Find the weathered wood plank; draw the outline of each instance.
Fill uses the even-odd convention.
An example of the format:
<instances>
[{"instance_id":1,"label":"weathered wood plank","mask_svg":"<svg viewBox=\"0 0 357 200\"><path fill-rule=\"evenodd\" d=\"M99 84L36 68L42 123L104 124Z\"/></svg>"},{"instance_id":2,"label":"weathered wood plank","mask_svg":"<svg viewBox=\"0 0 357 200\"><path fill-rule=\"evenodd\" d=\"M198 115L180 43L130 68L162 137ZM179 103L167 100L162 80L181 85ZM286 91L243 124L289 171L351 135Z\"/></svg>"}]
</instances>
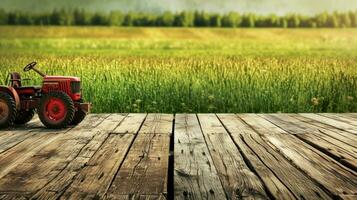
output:
<instances>
[{"instance_id":1,"label":"weathered wood plank","mask_svg":"<svg viewBox=\"0 0 357 200\"><path fill-rule=\"evenodd\" d=\"M0 194L0 199L3 200L27 200L28 198L27 199L26 195L20 194L16 194L11 193L7 194Z\"/></svg>"},{"instance_id":2,"label":"weathered wood plank","mask_svg":"<svg viewBox=\"0 0 357 200\"><path fill-rule=\"evenodd\" d=\"M104 142L112 131L108 129L107 131L103 131L98 134L85 146L74 160L68 164L68 166L55 178L48 184L33 196L34 199L57 199L64 193L66 189L70 191L72 187L76 187L80 181L78 181L78 174L81 173L83 177L89 171L88 168L95 168L103 165L98 164L98 165L88 163L90 159L93 160L100 159L97 157L105 158L106 153L113 153L112 151L105 151L103 154L103 150L109 150L108 142L104 143ZM116 156L121 151L115 149L123 148L131 143L131 141L127 141L122 145L114 145L113 141L109 144L113 144L110 150L115 150L114 153ZM126 127L127 123L125 122L128 117L128 115L120 124L117 128L122 126ZM76 194L72 193L71 199ZM102 160L103 164L108 160ZM140 123L136 126L140 127ZM111 181L108 181L108 186ZM89 181L90 177L86 180ZM104 180L102 176L101 180ZM95 153L96 155L92 158ZM82 181L82 177L80 180ZM102 184L105 185L105 183Z\"/></svg>"},{"instance_id":3,"label":"weathered wood plank","mask_svg":"<svg viewBox=\"0 0 357 200\"><path fill-rule=\"evenodd\" d=\"M343 142L348 145L353 146L351 147L357 148L357 136L352 133L347 132L331 126L317 121L309 118L304 117L300 115L288 115L294 118L295 118L304 123L310 124L316 128L320 132Z\"/></svg>"},{"instance_id":4,"label":"weathered wood plank","mask_svg":"<svg viewBox=\"0 0 357 200\"><path fill-rule=\"evenodd\" d=\"M175 159L174 170L174 177L175 199L225 199L226 197L216 170L202 134L202 132L197 118L195 114L177 114L175 118L175 146L174 155Z\"/></svg>"},{"instance_id":5,"label":"weathered wood plank","mask_svg":"<svg viewBox=\"0 0 357 200\"><path fill-rule=\"evenodd\" d=\"M341 114L338 114L344 117L349 118L355 120L357 120L357 113L345 113Z\"/></svg>"},{"instance_id":6,"label":"weathered wood plank","mask_svg":"<svg viewBox=\"0 0 357 200\"><path fill-rule=\"evenodd\" d=\"M109 130L113 130L124 117L121 115L111 115L96 127L92 129L84 129L78 128L75 130L71 131L59 138L48 144L35 154L16 167L8 174L3 177L0 181L0 191L16 191L35 192L43 187L60 173L79 153L84 146L90 142L98 131ZM22 178L26 176L26 179Z\"/></svg>"},{"instance_id":7,"label":"weathered wood plank","mask_svg":"<svg viewBox=\"0 0 357 200\"><path fill-rule=\"evenodd\" d=\"M172 127L173 125L172 123L173 119L173 115L171 114L149 114L145 120L145 122L140 130L140 133L145 134L166 134L171 135L172 131Z\"/></svg>"},{"instance_id":8,"label":"weathered wood plank","mask_svg":"<svg viewBox=\"0 0 357 200\"><path fill-rule=\"evenodd\" d=\"M272 114L267 115L259 115L273 123L277 126L287 131L288 132L293 134L300 139L323 152L329 155L343 164L348 167L349 167L357 172L357 149L342 142L334 138L328 136L312 129L310 131L306 131L300 127L309 127L310 125L299 121L295 118L291 117L288 115ZM294 134L298 132L299 134Z\"/></svg>"},{"instance_id":9,"label":"weathered wood plank","mask_svg":"<svg viewBox=\"0 0 357 200\"><path fill-rule=\"evenodd\" d=\"M89 161L62 196L61 195L61 199L82 199L89 198L102 199L110 185L124 158L135 136L132 134L111 134L100 148Z\"/></svg>"},{"instance_id":10,"label":"weathered wood plank","mask_svg":"<svg viewBox=\"0 0 357 200\"><path fill-rule=\"evenodd\" d=\"M124 161L110 187L106 196L107 198L111 199L121 195L167 195L167 190L168 168L169 152L170 136L172 132L173 120L173 115L163 114L149 114L146 119Z\"/></svg>"},{"instance_id":11,"label":"weathered wood plank","mask_svg":"<svg viewBox=\"0 0 357 200\"><path fill-rule=\"evenodd\" d=\"M216 116L213 114L198 114L199 121L201 125L202 131L209 150L225 191L228 199L269 199L260 180L249 168L245 162L243 157L227 132Z\"/></svg>"},{"instance_id":12,"label":"weathered wood plank","mask_svg":"<svg viewBox=\"0 0 357 200\"><path fill-rule=\"evenodd\" d=\"M161 194L159 195L122 195L112 196L105 198L108 200L167 200L167 197L165 195Z\"/></svg>"},{"instance_id":13,"label":"weathered wood plank","mask_svg":"<svg viewBox=\"0 0 357 200\"><path fill-rule=\"evenodd\" d=\"M272 130L271 134L266 132L260 133L268 142L271 147L277 150L295 165L310 177L322 185L336 196L349 195L354 195L357 187L357 177L356 173L341 165L336 161L298 139L259 116L252 114L241 114L238 116L251 126L257 131L255 128L260 127L258 130L267 129ZM278 132L275 132L276 128L280 129ZM271 128L275 126L275 129Z\"/></svg>"},{"instance_id":14,"label":"weathered wood plank","mask_svg":"<svg viewBox=\"0 0 357 200\"><path fill-rule=\"evenodd\" d=\"M138 133L138 132L141 127L141 126L147 115L148 114L136 114L130 113L124 120L121 124L121 125L116 128L112 133L119 134L123 134L127 133L130 134L134 134Z\"/></svg>"},{"instance_id":15,"label":"weathered wood plank","mask_svg":"<svg viewBox=\"0 0 357 200\"><path fill-rule=\"evenodd\" d=\"M3 136L4 137L0 138L0 154L8 150L27 139L32 137L36 135L37 134L35 131L29 130L16 130L12 131L6 130L8 131L4 131Z\"/></svg>"},{"instance_id":16,"label":"weathered wood plank","mask_svg":"<svg viewBox=\"0 0 357 200\"><path fill-rule=\"evenodd\" d=\"M323 123L342 130L355 134L357 134L357 127L354 126L347 123L346 123L329 118L324 116L311 113L301 113L300 115L304 117L312 119Z\"/></svg>"},{"instance_id":17,"label":"weathered wood plank","mask_svg":"<svg viewBox=\"0 0 357 200\"><path fill-rule=\"evenodd\" d=\"M295 167L276 151L269 146L255 131L235 115L233 114L226 114L222 115L218 115L224 125L231 134L233 139L238 145L238 146L250 164L262 180L272 196L276 199L293 199L297 198L302 199L331 199L329 195L324 192L319 186L312 181L303 173Z\"/></svg>"},{"instance_id":18,"label":"weathered wood plank","mask_svg":"<svg viewBox=\"0 0 357 200\"><path fill-rule=\"evenodd\" d=\"M100 115L102 116L94 115L90 115L78 126L74 128L69 128L62 130L55 130L41 129L37 131L32 131L37 134L25 140L11 149L1 154L0 155L0 178L4 176L14 168L25 161L27 159L34 155L41 149L52 142L62 137L71 131L86 128L90 129L101 123L104 118L102 117L106 117L109 115Z\"/></svg>"},{"instance_id":19,"label":"weathered wood plank","mask_svg":"<svg viewBox=\"0 0 357 200\"><path fill-rule=\"evenodd\" d=\"M37 131L38 128L43 127L37 115L36 115L32 121L26 124L27 125L13 127L9 129L3 130L1 130L0 135L0 154L11 148L15 146L26 139L31 137L33 136L33 132Z\"/></svg>"},{"instance_id":20,"label":"weathered wood plank","mask_svg":"<svg viewBox=\"0 0 357 200\"><path fill-rule=\"evenodd\" d=\"M322 116L330 118L341 122L349 124L353 126L357 127L357 119L351 117L347 117L349 116L345 114L326 113L318 113L318 115L322 115Z\"/></svg>"}]
</instances>

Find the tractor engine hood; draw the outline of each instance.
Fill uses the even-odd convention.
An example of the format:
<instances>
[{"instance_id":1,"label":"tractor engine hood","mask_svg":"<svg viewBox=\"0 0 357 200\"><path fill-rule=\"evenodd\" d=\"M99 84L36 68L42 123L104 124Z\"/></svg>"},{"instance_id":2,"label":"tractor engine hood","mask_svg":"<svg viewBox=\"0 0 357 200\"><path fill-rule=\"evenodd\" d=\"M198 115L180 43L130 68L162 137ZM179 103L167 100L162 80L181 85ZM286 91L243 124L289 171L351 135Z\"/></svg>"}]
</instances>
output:
<instances>
[{"instance_id":1,"label":"tractor engine hood","mask_svg":"<svg viewBox=\"0 0 357 200\"><path fill-rule=\"evenodd\" d=\"M44 81L69 81L80 82L80 78L78 77L62 76L45 76L44 79Z\"/></svg>"}]
</instances>

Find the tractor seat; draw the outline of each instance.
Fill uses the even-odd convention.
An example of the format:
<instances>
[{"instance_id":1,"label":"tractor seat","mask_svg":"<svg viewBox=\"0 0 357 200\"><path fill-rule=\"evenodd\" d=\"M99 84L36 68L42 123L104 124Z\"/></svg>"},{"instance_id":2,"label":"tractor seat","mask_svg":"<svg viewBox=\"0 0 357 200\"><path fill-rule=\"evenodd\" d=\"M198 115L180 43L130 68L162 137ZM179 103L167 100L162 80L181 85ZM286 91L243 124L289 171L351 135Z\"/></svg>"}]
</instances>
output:
<instances>
[{"instance_id":1,"label":"tractor seat","mask_svg":"<svg viewBox=\"0 0 357 200\"><path fill-rule=\"evenodd\" d=\"M15 72L11 73L10 74L10 79L11 77L10 82L12 87L17 88L21 87L22 86L21 79L21 75L19 73Z\"/></svg>"},{"instance_id":2,"label":"tractor seat","mask_svg":"<svg viewBox=\"0 0 357 200\"><path fill-rule=\"evenodd\" d=\"M10 78L11 86L17 89L19 88L22 89L41 89L41 86L24 86L23 88L22 84L22 80L30 80L28 79L22 79L20 74L16 72L12 72L14 73L10 73Z\"/></svg>"}]
</instances>

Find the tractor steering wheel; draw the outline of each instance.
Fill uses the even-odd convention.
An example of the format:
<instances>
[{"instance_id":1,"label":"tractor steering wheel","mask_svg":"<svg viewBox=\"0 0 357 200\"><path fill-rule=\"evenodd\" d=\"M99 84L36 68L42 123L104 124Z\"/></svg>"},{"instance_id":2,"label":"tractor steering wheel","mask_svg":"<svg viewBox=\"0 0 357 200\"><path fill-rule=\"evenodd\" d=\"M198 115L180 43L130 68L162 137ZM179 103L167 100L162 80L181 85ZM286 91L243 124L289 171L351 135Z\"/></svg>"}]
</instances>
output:
<instances>
[{"instance_id":1,"label":"tractor steering wheel","mask_svg":"<svg viewBox=\"0 0 357 200\"><path fill-rule=\"evenodd\" d=\"M32 70L37 63L36 62L32 62L25 66L24 70L23 68L24 72L28 72L28 71Z\"/></svg>"}]
</instances>

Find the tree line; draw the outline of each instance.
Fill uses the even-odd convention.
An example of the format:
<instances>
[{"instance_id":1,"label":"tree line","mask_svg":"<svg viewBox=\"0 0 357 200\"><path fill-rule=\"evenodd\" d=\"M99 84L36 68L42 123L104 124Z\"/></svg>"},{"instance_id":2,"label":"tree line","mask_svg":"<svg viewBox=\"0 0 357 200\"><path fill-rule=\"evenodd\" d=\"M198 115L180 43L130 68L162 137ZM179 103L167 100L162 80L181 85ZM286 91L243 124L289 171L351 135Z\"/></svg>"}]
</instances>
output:
<instances>
[{"instance_id":1,"label":"tree line","mask_svg":"<svg viewBox=\"0 0 357 200\"><path fill-rule=\"evenodd\" d=\"M274 14L266 15L259 15L251 13L242 14L235 12L230 12L225 14L211 13L200 11L185 11L173 13L169 11L158 14L134 12L125 13L118 11L112 11L108 13L91 12L76 9L72 10L65 10L63 9L45 13L32 13L16 11L12 11L8 12L0 8L0 25L50 25L77 26L84 25L107 26L134 26L181 27L269 27L279 27L288 28L309 27L313 28L328 27L334 28L351 27L357 27L357 11L344 12L322 13L311 16L306 16L298 14L287 14L283 16L279 16Z\"/></svg>"}]
</instances>

